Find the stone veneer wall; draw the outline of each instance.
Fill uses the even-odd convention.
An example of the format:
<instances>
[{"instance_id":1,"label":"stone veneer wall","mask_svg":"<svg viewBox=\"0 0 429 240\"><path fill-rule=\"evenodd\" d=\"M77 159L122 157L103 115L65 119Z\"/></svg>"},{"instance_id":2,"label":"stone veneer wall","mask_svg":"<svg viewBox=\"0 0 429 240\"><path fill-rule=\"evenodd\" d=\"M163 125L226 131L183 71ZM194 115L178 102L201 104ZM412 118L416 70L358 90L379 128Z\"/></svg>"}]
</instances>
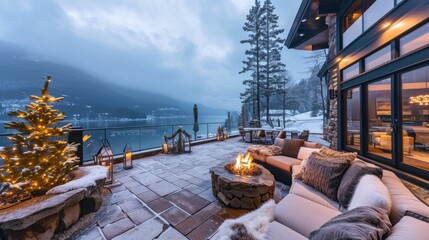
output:
<instances>
[{"instance_id":1,"label":"stone veneer wall","mask_svg":"<svg viewBox=\"0 0 429 240\"><path fill-rule=\"evenodd\" d=\"M339 96L334 99L330 99L329 104L329 122L326 133L328 142L330 143L330 148L334 149L338 149L338 118L337 105ZM337 18L335 14L330 14L326 17L325 22L328 26L328 37L329 41L328 43L329 47L328 60L332 59L332 58L336 57L337 53L337 45L336 26ZM328 71L327 76L329 79L328 89L338 89L337 87L339 72L336 66ZM332 77L336 74L336 77Z\"/></svg>"}]
</instances>

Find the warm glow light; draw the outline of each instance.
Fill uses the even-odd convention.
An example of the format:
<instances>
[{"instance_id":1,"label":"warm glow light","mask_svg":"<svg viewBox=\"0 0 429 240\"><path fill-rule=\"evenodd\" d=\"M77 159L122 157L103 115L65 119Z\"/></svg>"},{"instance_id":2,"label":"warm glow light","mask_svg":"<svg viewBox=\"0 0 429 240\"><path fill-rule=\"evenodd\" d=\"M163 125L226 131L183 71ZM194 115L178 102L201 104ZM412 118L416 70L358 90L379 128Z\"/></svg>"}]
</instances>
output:
<instances>
[{"instance_id":1,"label":"warm glow light","mask_svg":"<svg viewBox=\"0 0 429 240\"><path fill-rule=\"evenodd\" d=\"M131 160L132 156L132 152L126 152L125 154L125 158L127 161Z\"/></svg>"},{"instance_id":2,"label":"warm glow light","mask_svg":"<svg viewBox=\"0 0 429 240\"><path fill-rule=\"evenodd\" d=\"M384 29L385 28L389 27L391 24L391 22L388 22L384 24L382 28Z\"/></svg>"},{"instance_id":3,"label":"warm glow light","mask_svg":"<svg viewBox=\"0 0 429 240\"><path fill-rule=\"evenodd\" d=\"M316 16L315 19L316 21L320 19L320 16Z\"/></svg>"},{"instance_id":4,"label":"warm glow light","mask_svg":"<svg viewBox=\"0 0 429 240\"><path fill-rule=\"evenodd\" d=\"M408 98L410 99L410 103L413 104L411 103L416 103L420 105L425 105L425 106L429 105L429 95L419 95L417 96Z\"/></svg>"},{"instance_id":5,"label":"warm glow light","mask_svg":"<svg viewBox=\"0 0 429 240\"><path fill-rule=\"evenodd\" d=\"M237 170L243 168L250 168L253 160L253 158L250 154L250 152L248 152L245 157L244 154L239 153L236 158L236 162L235 167Z\"/></svg>"},{"instance_id":6,"label":"warm glow light","mask_svg":"<svg viewBox=\"0 0 429 240\"><path fill-rule=\"evenodd\" d=\"M341 58L337 58L336 61L339 62L343 59Z\"/></svg>"},{"instance_id":7,"label":"warm glow light","mask_svg":"<svg viewBox=\"0 0 429 240\"><path fill-rule=\"evenodd\" d=\"M90 136L92 135L86 135L84 136L83 137L83 142L85 142L92 137Z\"/></svg>"}]
</instances>

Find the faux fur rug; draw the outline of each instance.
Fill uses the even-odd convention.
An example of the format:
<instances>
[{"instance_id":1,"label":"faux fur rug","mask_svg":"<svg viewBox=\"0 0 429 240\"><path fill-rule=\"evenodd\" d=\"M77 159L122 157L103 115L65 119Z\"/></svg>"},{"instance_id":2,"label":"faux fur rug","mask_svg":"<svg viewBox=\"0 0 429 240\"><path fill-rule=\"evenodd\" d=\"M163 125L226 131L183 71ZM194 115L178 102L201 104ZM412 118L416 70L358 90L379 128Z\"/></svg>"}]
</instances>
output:
<instances>
[{"instance_id":1,"label":"faux fur rug","mask_svg":"<svg viewBox=\"0 0 429 240\"><path fill-rule=\"evenodd\" d=\"M276 205L274 200L270 200L265 203L258 209L243 216L237 219L227 220L219 227L217 233L210 239L215 240L253 240L264 239L266 232L268 228L268 224L274 220L274 210Z\"/></svg>"}]
</instances>

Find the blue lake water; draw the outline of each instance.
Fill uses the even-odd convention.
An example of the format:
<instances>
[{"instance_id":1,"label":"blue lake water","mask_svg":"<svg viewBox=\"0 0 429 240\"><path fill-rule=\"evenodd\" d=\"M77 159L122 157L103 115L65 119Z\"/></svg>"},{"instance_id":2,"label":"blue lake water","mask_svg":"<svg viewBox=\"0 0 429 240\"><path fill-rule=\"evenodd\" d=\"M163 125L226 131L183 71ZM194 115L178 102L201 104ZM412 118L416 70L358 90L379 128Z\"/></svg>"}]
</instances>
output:
<instances>
[{"instance_id":1,"label":"blue lake water","mask_svg":"<svg viewBox=\"0 0 429 240\"><path fill-rule=\"evenodd\" d=\"M100 147L100 140L106 137L109 141L115 155L122 153L124 147L128 142L134 150L148 149L161 146L164 134L170 135L180 126L194 137L193 126L193 116L188 116L184 117L163 118L156 118L148 120L139 120L119 121L103 120L77 121L71 122L73 126L80 126L86 130L82 133L89 139L83 143L84 149L84 160L90 160ZM202 139L214 136L218 126L223 125L227 117L228 116L199 116L199 130L197 133L197 139ZM0 137L0 146L10 146L10 142L4 137ZM10 131L3 128L3 123L0 129L0 133L10 133ZM237 126L237 123L231 123L232 126ZM104 130L104 128L113 128L115 128ZM232 127L233 130L238 127Z\"/></svg>"}]
</instances>

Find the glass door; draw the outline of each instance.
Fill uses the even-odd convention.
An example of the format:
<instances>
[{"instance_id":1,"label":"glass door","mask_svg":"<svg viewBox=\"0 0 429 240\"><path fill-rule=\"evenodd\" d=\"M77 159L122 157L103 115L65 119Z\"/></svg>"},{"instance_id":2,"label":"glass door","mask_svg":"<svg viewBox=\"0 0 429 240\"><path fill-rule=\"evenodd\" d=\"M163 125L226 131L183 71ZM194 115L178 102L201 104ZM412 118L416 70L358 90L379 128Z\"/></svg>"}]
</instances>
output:
<instances>
[{"instance_id":1,"label":"glass door","mask_svg":"<svg viewBox=\"0 0 429 240\"><path fill-rule=\"evenodd\" d=\"M371 83L367 84L367 126L368 140L367 145L368 149L368 153L372 158L379 159L390 164L393 164L392 157L392 147L394 140L394 132L392 126L392 91L391 78L387 78Z\"/></svg>"},{"instance_id":2,"label":"glass door","mask_svg":"<svg viewBox=\"0 0 429 240\"><path fill-rule=\"evenodd\" d=\"M425 66L417 69L406 72L400 75L401 82L402 114L402 163L424 171L429 171L429 66Z\"/></svg>"}]
</instances>

